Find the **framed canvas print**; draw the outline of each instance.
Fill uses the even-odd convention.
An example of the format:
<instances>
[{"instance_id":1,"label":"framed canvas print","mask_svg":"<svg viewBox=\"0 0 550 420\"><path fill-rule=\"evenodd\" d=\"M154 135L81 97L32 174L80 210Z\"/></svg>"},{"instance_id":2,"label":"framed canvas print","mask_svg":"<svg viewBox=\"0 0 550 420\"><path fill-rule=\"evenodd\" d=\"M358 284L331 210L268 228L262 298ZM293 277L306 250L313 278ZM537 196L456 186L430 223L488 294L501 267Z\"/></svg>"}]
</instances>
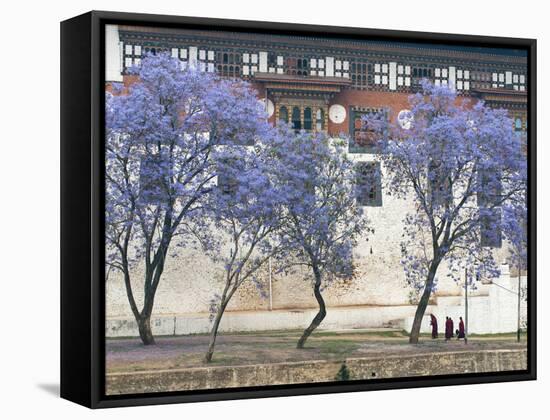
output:
<instances>
[{"instance_id":1,"label":"framed canvas print","mask_svg":"<svg viewBox=\"0 0 550 420\"><path fill-rule=\"evenodd\" d=\"M103 12L91 12L61 23L62 355L61 396L89 407L104 407L536 379L535 259L536 41L532 40Z\"/></svg>"}]
</instances>

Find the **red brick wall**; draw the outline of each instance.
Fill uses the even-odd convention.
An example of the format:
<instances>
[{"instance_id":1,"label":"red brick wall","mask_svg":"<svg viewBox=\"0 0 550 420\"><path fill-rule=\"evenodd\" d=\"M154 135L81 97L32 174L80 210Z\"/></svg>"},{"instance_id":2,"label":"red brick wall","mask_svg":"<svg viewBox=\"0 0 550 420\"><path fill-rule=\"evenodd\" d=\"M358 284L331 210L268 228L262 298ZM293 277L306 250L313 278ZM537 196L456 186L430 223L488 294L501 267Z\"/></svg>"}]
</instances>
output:
<instances>
[{"instance_id":1,"label":"red brick wall","mask_svg":"<svg viewBox=\"0 0 550 420\"><path fill-rule=\"evenodd\" d=\"M368 91L347 89L334 96L329 105L336 104L340 104L346 108L346 118L343 123L337 124L332 123L329 118L328 130L331 135L336 135L340 133L349 133L349 111L352 106L362 107L383 108L391 108L391 118L394 120L400 110L410 108L408 100L410 93Z\"/></svg>"}]
</instances>

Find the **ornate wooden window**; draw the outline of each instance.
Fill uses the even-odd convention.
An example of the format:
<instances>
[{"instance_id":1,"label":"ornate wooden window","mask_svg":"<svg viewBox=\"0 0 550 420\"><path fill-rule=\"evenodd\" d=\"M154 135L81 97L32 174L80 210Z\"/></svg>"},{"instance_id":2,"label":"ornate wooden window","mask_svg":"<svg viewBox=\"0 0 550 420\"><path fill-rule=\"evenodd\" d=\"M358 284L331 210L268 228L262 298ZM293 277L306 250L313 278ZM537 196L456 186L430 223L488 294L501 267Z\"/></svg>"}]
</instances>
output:
<instances>
[{"instance_id":1,"label":"ornate wooden window","mask_svg":"<svg viewBox=\"0 0 550 420\"><path fill-rule=\"evenodd\" d=\"M325 129L325 113L323 109L322 108L318 108L316 112L316 129L317 131L321 131Z\"/></svg>"},{"instance_id":2,"label":"ornate wooden window","mask_svg":"<svg viewBox=\"0 0 550 420\"><path fill-rule=\"evenodd\" d=\"M139 199L145 203L150 204L158 204L164 201L168 198L168 185L165 178L162 175L163 171L161 168L161 158L159 152L148 152L140 159L140 165L139 182L140 184Z\"/></svg>"},{"instance_id":3,"label":"ornate wooden window","mask_svg":"<svg viewBox=\"0 0 550 420\"><path fill-rule=\"evenodd\" d=\"M524 74L513 74L513 89L517 91L525 91L526 89L526 78Z\"/></svg>"},{"instance_id":4,"label":"ornate wooden window","mask_svg":"<svg viewBox=\"0 0 550 420\"><path fill-rule=\"evenodd\" d=\"M449 76L449 72L448 68L444 68L436 67L434 70L434 85L437 86L448 86Z\"/></svg>"},{"instance_id":5,"label":"ornate wooden window","mask_svg":"<svg viewBox=\"0 0 550 420\"><path fill-rule=\"evenodd\" d=\"M356 195L358 204L364 206L382 206L382 198L381 177L380 162L359 162L356 167L357 173L357 195Z\"/></svg>"},{"instance_id":6,"label":"ornate wooden window","mask_svg":"<svg viewBox=\"0 0 550 420\"><path fill-rule=\"evenodd\" d=\"M295 105L292 109L292 128L297 131L302 129L302 125L300 108L296 106Z\"/></svg>"},{"instance_id":7,"label":"ornate wooden window","mask_svg":"<svg viewBox=\"0 0 550 420\"><path fill-rule=\"evenodd\" d=\"M518 132L523 130L523 126L521 117L516 117L514 121L514 131Z\"/></svg>"},{"instance_id":8,"label":"ornate wooden window","mask_svg":"<svg viewBox=\"0 0 550 420\"><path fill-rule=\"evenodd\" d=\"M413 91L419 91L421 88L421 84L422 80L426 79L431 80L435 77L438 78L438 68L423 63L421 64L414 64L412 67L412 78L411 83ZM439 69L439 73L441 76L441 69ZM434 80L434 84L436 83Z\"/></svg>"},{"instance_id":9,"label":"ornate wooden window","mask_svg":"<svg viewBox=\"0 0 550 420\"><path fill-rule=\"evenodd\" d=\"M411 65L398 64L397 67L397 81L396 79L397 90L407 90L411 87L412 77Z\"/></svg>"},{"instance_id":10,"label":"ornate wooden window","mask_svg":"<svg viewBox=\"0 0 550 420\"><path fill-rule=\"evenodd\" d=\"M238 188L238 180L233 174L226 170L224 170L223 165L219 165L217 169L217 186L223 194L230 194L232 195L236 193ZM226 161L225 164L230 165L232 161Z\"/></svg>"},{"instance_id":11,"label":"ornate wooden window","mask_svg":"<svg viewBox=\"0 0 550 420\"><path fill-rule=\"evenodd\" d=\"M312 115L312 110L310 107L306 107L304 110L304 122L303 126L304 130L312 130L313 126Z\"/></svg>"},{"instance_id":12,"label":"ornate wooden window","mask_svg":"<svg viewBox=\"0 0 550 420\"><path fill-rule=\"evenodd\" d=\"M181 63L180 65L182 70L186 69L188 64L188 52L187 48L182 48L175 47L171 48L171 57L173 58L177 58L179 59Z\"/></svg>"},{"instance_id":13,"label":"ornate wooden window","mask_svg":"<svg viewBox=\"0 0 550 420\"><path fill-rule=\"evenodd\" d=\"M215 58L216 54L213 50L209 50L206 48L199 48L198 51L198 56L197 67L200 71L207 72L214 72L215 68Z\"/></svg>"},{"instance_id":14,"label":"ornate wooden window","mask_svg":"<svg viewBox=\"0 0 550 420\"><path fill-rule=\"evenodd\" d=\"M217 63L218 61L217 70L220 76L233 78L237 77L241 77L242 74L246 76L244 69L244 65L242 69L243 71L241 74L241 54L240 52L232 51L227 51L223 52L218 52L218 56ZM214 64L214 59L208 62L210 63ZM200 50L199 52L199 59L200 57Z\"/></svg>"},{"instance_id":15,"label":"ornate wooden window","mask_svg":"<svg viewBox=\"0 0 550 420\"><path fill-rule=\"evenodd\" d=\"M489 176L487 171L495 172L493 168L486 170L480 170L478 173L478 182L481 188L478 188L477 201L481 214L480 238L482 246L496 248L500 248L502 244L501 210L499 204L502 193L502 185L499 176L493 175Z\"/></svg>"},{"instance_id":16,"label":"ornate wooden window","mask_svg":"<svg viewBox=\"0 0 550 420\"><path fill-rule=\"evenodd\" d=\"M125 44L123 46L123 58L124 56L123 65L123 71L126 72L130 67L135 66L139 66L141 63L142 55L144 50L141 45Z\"/></svg>"},{"instance_id":17,"label":"ornate wooden window","mask_svg":"<svg viewBox=\"0 0 550 420\"><path fill-rule=\"evenodd\" d=\"M336 59L334 62L334 76L336 77L349 78L350 76L350 64L348 60L344 59Z\"/></svg>"},{"instance_id":18,"label":"ornate wooden window","mask_svg":"<svg viewBox=\"0 0 550 420\"><path fill-rule=\"evenodd\" d=\"M258 72L259 68L259 59L257 53L250 53L246 52L242 54L242 76L246 78L251 76Z\"/></svg>"},{"instance_id":19,"label":"ornate wooden window","mask_svg":"<svg viewBox=\"0 0 550 420\"><path fill-rule=\"evenodd\" d=\"M367 88L369 81L371 85L374 81L368 78L371 73L368 69L373 67L365 62L359 61L355 61L351 63L350 70L352 85L354 88L365 89Z\"/></svg>"},{"instance_id":20,"label":"ornate wooden window","mask_svg":"<svg viewBox=\"0 0 550 420\"><path fill-rule=\"evenodd\" d=\"M325 60L322 58L310 58L309 61L309 66L310 70L309 74L312 76L317 76L321 77L325 76Z\"/></svg>"},{"instance_id":21,"label":"ornate wooden window","mask_svg":"<svg viewBox=\"0 0 550 420\"><path fill-rule=\"evenodd\" d=\"M501 212L499 208L492 208L487 214L483 214L481 217L480 236L481 246L485 247L498 248L502 248L502 239L501 216Z\"/></svg>"},{"instance_id":22,"label":"ornate wooden window","mask_svg":"<svg viewBox=\"0 0 550 420\"><path fill-rule=\"evenodd\" d=\"M374 85L375 85L381 88L387 88L389 81L389 67L388 63L374 63Z\"/></svg>"},{"instance_id":23,"label":"ornate wooden window","mask_svg":"<svg viewBox=\"0 0 550 420\"><path fill-rule=\"evenodd\" d=\"M444 170L441 161L432 160L428 167L428 173L429 199L433 207L442 206L449 202L452 198L452 189L447 174Z\"/></svg>"},{"instance_id":24,"label":"ornate wooden window","mask_svg":"<svg viewBox=\"0 0 550 420\"><path fill-rule=\"evenodd\" d=\"M275 73L282 74L283 65L282 56L278 56L277 53L271 52L270 51L267 55L267 67L268 73ZM279 67L282 69L279 73ZM278 64L280 61L281 65L280 66Z\"/></svg>"},{"instance_id":25,"label":"ornate wooden window","mask_svg":"<svg viewBox=\"0 0 550 420\"><path fill-rule=\"evenodd\" d=\"M498 88L504 88L505 86L505 73L503 72L493 72L492 75L491 80L492 82L491 86L493 89Z\"/></svg>"},{"instance_id":26,"label":"ornate wooden window","mask_svg":"<svg viewBox=\"0 0 550 420\"><path fill-rule=\"evenodd\" d=\"M488 70L483 69L479 70L471 71L472 85L473 88L482 89L489 89L491 86L490 82L491 80L491 74Z\"/></svg>"},{"instance_id":27,"label":"ornate wooden window","mask_svg":"<svg viewBox=\"0 0 550 420\"><path fill-rule=\"evenodd\" d=\"M462 68L458 68L456 71L456 88L457 90L462 92L466 92L470 90L470 71Z\"/></svg>"},{"instance_id":28,"label":"ornate wooden window","mask_svg":"<svg viewBox=\"0 0 550 420\"><path fill-rule=\"evenodd\" d=\"M284 67L286 74L296 76L306 76L310 74L309 65L309 59L307 58L293 56L285 57L285 65Z\"/></svg>"},{"instance_id":29,"label":"ornate wooden window","mask_svg":"<svg viewBox=\"0 0 550 420\"><path fill-rule=\"evenodd\" d=\"M373 131L369 130L363 120L364 115L377 113L383 111L382 109L372 108L352 107L350 111L350 140L349 149L350 153L376 153L376 146L378 139L377 135Z\"/></svg>"},{"instance_id":30,"label":"ornate wooden window","mask_svg":"<svg viewBox=\"0 0 550 420\"><path fill-rule=\"evenodd\" d=\"M283 121L290 124L293 129L297 131L301 130L314 131L321 131L326 130L327 124L327 111L322 104L317 103L317 101L295 101L291 100L290 102L285 102L277 104L277 121Z\"/></svg>"},{"instance_id":31,"label":"ornate wooden window","mask_svg":"<svg viewBox=\"0 0 550 420\"><path fill-rule=\"evenodd\" d=\"M289 116L287 107L285 106L281 106L279 110L279 121L283 121L283 122L288 124L289 120Z\"/></svg>"}]
</instances>

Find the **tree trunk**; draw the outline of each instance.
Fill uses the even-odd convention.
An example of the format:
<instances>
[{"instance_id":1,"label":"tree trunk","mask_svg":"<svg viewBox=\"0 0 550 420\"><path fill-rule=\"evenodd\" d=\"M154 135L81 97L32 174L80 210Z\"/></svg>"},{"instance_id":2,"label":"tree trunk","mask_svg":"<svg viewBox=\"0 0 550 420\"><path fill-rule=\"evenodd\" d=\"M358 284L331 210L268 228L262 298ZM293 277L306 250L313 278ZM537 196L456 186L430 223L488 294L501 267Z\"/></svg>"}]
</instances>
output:
<instances>
[{"instance_id":1,"label":"tree trunk","mask_svg":"<svg viewBox=\"0 0 550 420\"><path fill-rule=\"evenodd\" d=\"M145 284L153 284L148 288L146 287L144 291L145 297L144 305L138 320L138 327L141 340L144 345L151 345L155 344L155 340L151 328L150 322L153 309L155 296L158 284L164 268L164 255L161 261L159 262L153 275L152 273L146 277ZM149 276L153 276L152 280Z\"/></svg>"},{"instance_id":2,"label":"tree trunk","mask_svg":"<svg viewBox=\"0 0 550 420\"><path fill-rule=\"evenodd\" d=\"M518 295L517 308L518 312L517 319L517 342L521 342L521 268L518 268Z\"/></svg>"},{"instance_id":3,"label":"tree trunk","mask_svg":"<svg viewBox=\"0 0 550 420\"><path fill-rule=\"evenodd\" d=\"M150 321L151 314L145 314L139 319L138 324L139 334L143 344L146 345L150 345L155 344L154 336L153 336L151 328Z\"/></svg>"},{"instance_id":4,"label":"tree trunk","mask_svg":"<svg viewBox=\"0 0 550 420\"><path fill-rule=\"evenodd\" d=\"M311 334L320 324L326 316L326 308L325 303L320 291L321 281L321 276L319 271L317 267L313 268L315 276L314 294L317 301L319 305L319 311L312 321L310 325L305 329L302 335L297 344L297 349L302 349L306 341Z\"/></svg>"},{"instance_id":5,"label":"tree trunk","mask_svg":"<svg viewBox=\"0 0 550 420\"><path fill-rule=\"evenodd\" d=\"M208 349L205 355L204 361L207 363L211 362L213 355L218 331L221 320L227 304L221 304L219 309L216 315L210 334L209 344Z\"/></svg>"},{"instance_id":6,"label":"tree trunk","mask_svg":"<svg viewBox=\"0 0 550 420\"><path fill-rule=\"evenodd\" d=\"M422 320L424 316L431 294L437 268L437 264L432 263L429 270L428 275L423 293L417 307L409 339L409 344L417 344L419 339L420 332Z\"/></svg>"}]
</instances>

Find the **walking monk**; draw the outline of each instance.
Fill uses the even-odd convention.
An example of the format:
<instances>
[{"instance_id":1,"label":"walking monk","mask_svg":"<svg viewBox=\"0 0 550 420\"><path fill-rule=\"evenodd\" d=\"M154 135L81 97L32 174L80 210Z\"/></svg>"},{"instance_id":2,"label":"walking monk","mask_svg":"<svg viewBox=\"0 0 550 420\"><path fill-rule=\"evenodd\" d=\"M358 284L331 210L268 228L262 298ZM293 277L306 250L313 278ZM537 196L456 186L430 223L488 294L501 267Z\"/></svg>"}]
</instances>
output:
<instances>
[{"instance_id":1,"label":"walking monk","mask_svg":"<svg viewBox=\"0 0 550 420\"><path fill-rule=\"evenodd\" d=\"M432 327L432 339L434 339L438 338L438 329L437 318L432 314L430 314L430 318L431 318L430 324Z\"/></svg>"},{"instance_id":2,"label":"walking monk","mask_svg":"<svg viewBox=\"0 0 550 420\"><path fill-rule=\"evenodd\" d=\"M465 339L465 326L462 317L460 317L458 332L458 336L457 339Z\"/></svg>"}]
</instances>

